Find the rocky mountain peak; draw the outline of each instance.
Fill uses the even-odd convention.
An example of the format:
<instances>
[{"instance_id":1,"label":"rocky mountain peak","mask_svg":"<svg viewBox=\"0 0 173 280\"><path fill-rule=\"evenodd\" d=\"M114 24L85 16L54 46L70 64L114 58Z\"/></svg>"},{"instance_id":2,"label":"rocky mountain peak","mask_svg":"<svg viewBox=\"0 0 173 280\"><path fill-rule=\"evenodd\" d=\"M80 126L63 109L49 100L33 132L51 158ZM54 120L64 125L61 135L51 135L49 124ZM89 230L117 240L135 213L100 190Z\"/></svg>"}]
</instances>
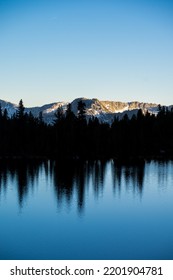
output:
<instances>
[{"instance_id":1,"label":"rocky mountain peak","mask_svg":"<svg viewBox=\"0 0 173 280\"><path fill-rule=\"evenodd\" d=\"M96 98L89 99L84 97L74 99L71 103L71 108L73 112L77 115L78 108L78 102L81 101L85 103L86 109L86 115L87 119L93 116L98 118L102 122L106 122L110 123L114 120L115 116L122 118L126 113L130 118L134 114L136 114L139 109L142 109L144 113L147 111L153 114L157 114L158 110L158 104L152 103L146 103L135 101L129 102L111 101L105 100L107 101L102 101ZM63 110L65 114L69 102L54 102L56 103L46 104L42 106L27 108L25 108L25 112L29 113L30 111L34 116L38 117L40 112L42 112L44 121L51 124L55 118L55 113L60 106ZM2 110L7 109L9 116L12 116L17 111L18 105L2 100L0 100ZM167 108L172 109L172 105Z\"/></svg>"}]
</instances>

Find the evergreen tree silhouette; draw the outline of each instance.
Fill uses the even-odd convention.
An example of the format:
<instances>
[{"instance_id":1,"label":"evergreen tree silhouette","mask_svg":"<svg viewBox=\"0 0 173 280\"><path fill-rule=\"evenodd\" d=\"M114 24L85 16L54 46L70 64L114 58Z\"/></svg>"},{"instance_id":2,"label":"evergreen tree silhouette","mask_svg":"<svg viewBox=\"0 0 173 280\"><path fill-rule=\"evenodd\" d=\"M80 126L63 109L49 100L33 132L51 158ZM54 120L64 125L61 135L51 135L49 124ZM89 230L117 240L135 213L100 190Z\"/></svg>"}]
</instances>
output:
<instances>
[{"instance_id":1,"label":"evergreen tree silhouette","mask_svg":"<svg viewBox=\"0 0 173 280\"><path fill-rule=\"evenodd\" d=\"M24 112L25 108L23 104L23 100L21 99L19 102L18 109L16 114L18 119L20 119L20 120L24 118Z\"/></svg>"},{"instance_id":2,"label":"evergreen tree silhouette","mask_svg":"<svg viewBox=\"0 0 173 280\"><path fill-rule=\"evenodd\" d=\"M78 119L81 120L85 120L86 118L85 114L86 112L86 105L85 104L81 99L78 103L77 107L78 111Z\"/></svg>"}]
</instances>

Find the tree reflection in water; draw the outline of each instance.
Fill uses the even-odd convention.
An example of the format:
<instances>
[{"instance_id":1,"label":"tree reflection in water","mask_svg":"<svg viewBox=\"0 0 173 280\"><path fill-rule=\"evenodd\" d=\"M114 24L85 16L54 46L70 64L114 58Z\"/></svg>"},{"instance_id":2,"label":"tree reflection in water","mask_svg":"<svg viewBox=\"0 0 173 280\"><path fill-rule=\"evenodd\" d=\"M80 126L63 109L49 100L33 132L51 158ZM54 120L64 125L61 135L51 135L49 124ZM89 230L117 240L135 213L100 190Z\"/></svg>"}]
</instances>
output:
<instances>
[{"instance_id":1,"label":"tree reflection in water","mask_svg":"<svg viewBox=\"0 0 173 280\"><path fill-rule=\"evenodd\" d=\"M113 185L113 189L120 192L122 187L122 180L125 180L126 188L133 187L134 191L137 189L140 194L142 194L145 168L145 163L131 164L126 165L118 164L114 161L99 161L101 160L93 161L66 161L62 162L49 160L10 160L2 161L1 159L0 166L0 194L4 188L4 192L8 187L9 177L12 183L16 180L19 206L23 207L23 200L27 197L28 191L32 189L35 186L40 186L40 178L44 172L46 178L51 178L52 180L58 204L60 208L64 199L69 206L73 197L76 196L77 207L80 212L84 211L84 207L86 198L87 190L89 186L93 188L93 192L96 198L98 198L100 193L104 192L105 183L105 179L107 175L107 170L111 169L111 174Z\"/></svg>"},{"instance_id":2,"label":"tree reflection in water","mask_svg":"<svg viewBox=\"0 0 173 280\"><path fill-rule=\"evenodd\" d=\"M39 170L41 165L41 161L31 160L26 160L16 159L14 160L4 160L0 162L0 179L1 177L0 183L0 187L7 188L9 187L8 183L11 182L12 185L14 181L16 183L14 184L17 188L18 198L18 200L20 207L22 207L24 198L27 196L28 190L34 186L35 185L35 181L38 180L39 176Z\"/></svg>"},{"instance_id":3,"label":"tree reflection in water","mask_svg":"<svg viewBox=\"0 0 173 280\"><path fill-rule=\"evenodd\" d=\"M140 195L142 195L143 187L144 176L145 170L145 161L136 162L128 163L127 162L122 164L116 163L116 161L112 161L111 163L112 177L114 191L118 188L119 193L121 192L122 184L122 179L123 181L124 179L127 190L129 188L133 188L133 192L138 191Z\"/></svg>"}]
</instances>

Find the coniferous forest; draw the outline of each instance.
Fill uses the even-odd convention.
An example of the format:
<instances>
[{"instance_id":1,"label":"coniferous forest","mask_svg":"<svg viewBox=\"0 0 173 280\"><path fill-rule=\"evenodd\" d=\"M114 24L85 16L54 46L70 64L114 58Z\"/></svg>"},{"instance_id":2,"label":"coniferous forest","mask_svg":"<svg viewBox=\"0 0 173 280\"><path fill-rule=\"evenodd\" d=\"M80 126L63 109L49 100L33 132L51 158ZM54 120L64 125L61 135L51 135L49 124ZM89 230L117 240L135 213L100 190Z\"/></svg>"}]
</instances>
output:
<instances>
[{"instance_id":1,"label":"coniferous forest","mask_svg":"<svg viewBox=\"0 0 173 280\"><path fill-rule=\"evenodd\" d=\"M60 159L96 159L125 158L156 158L158 157L173 158L173 111L169 111L164 107L159 106L159 114L153 115L148 113L144 114L139 109L138 114L129 119L126 114L122 120L115 118L112 124L100 123L97 118L91 118L87 122L85 114L85 104L81 100L78 104L78 113L76 117L71 109L70 103L65 113L59 108L56 113L54 123L50 126L43 121L42 113L36 118L30 113L25 113L25 109L22 100L20 100L17 112L10 118L6 109L3 112L0 107L0 157L38 157Z\"/></svg>"}]
</instances>

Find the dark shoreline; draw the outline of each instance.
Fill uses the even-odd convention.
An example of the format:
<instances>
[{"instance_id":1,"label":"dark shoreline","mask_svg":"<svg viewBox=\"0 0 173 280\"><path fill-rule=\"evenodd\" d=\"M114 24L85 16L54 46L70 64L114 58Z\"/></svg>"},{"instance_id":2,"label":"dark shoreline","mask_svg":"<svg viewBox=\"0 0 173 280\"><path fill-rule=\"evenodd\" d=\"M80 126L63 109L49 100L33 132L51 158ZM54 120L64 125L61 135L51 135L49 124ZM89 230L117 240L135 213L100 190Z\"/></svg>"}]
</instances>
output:
<instances>
[{"instance_id":1,"label":"dark shoreline","mask_svg":"<svg viewBox=\"0 0 173 280\"><path fill-rule=\"evenodd\" d=\"M36 155L0 155L0 161L19 160L23 160L30 161L34 160L38 161L51 160L62 162L74 162L93 161L106 161L113 160L115 163L120 164L141 164L145 162L146 161L153 161L151 160L158 161L172 161L173 159L173 155L156 155L148 156L150 155L142 156L134 156L120 157L122 156L114 157L95 157L97 158L91 157L77 157L79 156L73 157L61 157Z\"/></svg>"}]
</instances>

